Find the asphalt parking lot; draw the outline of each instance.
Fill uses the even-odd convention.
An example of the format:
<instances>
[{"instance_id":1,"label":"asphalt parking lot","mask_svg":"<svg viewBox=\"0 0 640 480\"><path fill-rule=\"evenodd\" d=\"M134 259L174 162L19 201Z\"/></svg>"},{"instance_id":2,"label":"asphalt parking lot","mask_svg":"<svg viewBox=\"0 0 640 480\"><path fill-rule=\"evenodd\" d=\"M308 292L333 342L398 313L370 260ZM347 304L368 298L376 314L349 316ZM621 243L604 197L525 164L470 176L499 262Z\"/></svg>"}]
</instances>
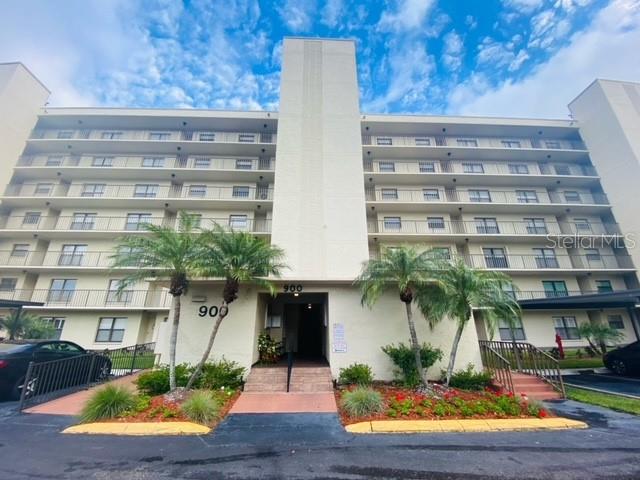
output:
<instances>
[{"instance_id":1,"label":"asphalt parking lot","mask_svg":"<svg viewBox=\"0 0 640 480\"><path fill-rule=\"evenodd\" d=\"M587 374L563 375L564 382L568 385L582 386L617 394L630 395L640 398L640 379L627 377L622 377L611 374L601 374L591 373Z\"/></svg>"}]
</instances>

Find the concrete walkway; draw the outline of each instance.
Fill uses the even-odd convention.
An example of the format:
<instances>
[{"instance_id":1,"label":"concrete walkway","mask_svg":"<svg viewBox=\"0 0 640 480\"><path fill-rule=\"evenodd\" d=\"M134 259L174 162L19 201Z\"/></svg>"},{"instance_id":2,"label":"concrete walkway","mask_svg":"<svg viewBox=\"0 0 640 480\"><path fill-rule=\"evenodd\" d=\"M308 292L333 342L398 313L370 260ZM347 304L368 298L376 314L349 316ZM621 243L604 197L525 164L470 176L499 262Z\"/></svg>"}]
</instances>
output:
<instances>
[{"instance_id":1,"label":"concrete walkway","mask_svg":"<svg viewBox=\"0 0 640 480\"><path fill-rule=\"evenodd\" d=\"M230 411L231 414L256 413L333 413L337 412L337 408L333 392L301 393L291 393L275 392L271 393L255 392L243 392L238 399Z\"/></svg>"},{"instance_id":2,"label":"concrete walkway","mask_svg":"<svg viewBox=\"0 0 640 480\"><path fill-rule=\"evenodd\" d=\"M68 395L25 409L23 413L58 415L70 415L75 416L79 415L84 405L89 398L97 389L101 388L105 385L102 384ZM136 373L118 378L108 383L130 387L133 391L135 388L134 381L141 372Z\"/></svg>"}]
</instances>

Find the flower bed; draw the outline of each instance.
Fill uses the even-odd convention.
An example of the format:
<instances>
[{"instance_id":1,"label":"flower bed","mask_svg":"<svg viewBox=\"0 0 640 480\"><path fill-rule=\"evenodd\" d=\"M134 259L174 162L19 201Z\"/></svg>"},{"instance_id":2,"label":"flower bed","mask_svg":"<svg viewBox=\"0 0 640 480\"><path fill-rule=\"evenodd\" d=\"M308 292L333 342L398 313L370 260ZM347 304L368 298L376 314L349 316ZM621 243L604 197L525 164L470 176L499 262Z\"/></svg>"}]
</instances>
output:
<instances>
[{"instance_id":1,"label":"flower bed","mask_svg":"<svg viewBox=\"0 0 640 480\"><path fill-rule=\"evenodd\" d=\"M408 419L406 420L475 419L524 418L544 418L552 415L538 403L530 401L523 397L518 397L510 393L505 393L496 389L487 389L483 391L466 391L436 386L436 395L429 395L407 388L385 385L373 385L372 389L380 394L382 398L382 406L377 413L358 416L350 416L344 407L343 396L346 392L352 391L356 387L351 387L335 391L336 399L342 421L344 425L363 421Z\"/></svg>"}]
</instances>

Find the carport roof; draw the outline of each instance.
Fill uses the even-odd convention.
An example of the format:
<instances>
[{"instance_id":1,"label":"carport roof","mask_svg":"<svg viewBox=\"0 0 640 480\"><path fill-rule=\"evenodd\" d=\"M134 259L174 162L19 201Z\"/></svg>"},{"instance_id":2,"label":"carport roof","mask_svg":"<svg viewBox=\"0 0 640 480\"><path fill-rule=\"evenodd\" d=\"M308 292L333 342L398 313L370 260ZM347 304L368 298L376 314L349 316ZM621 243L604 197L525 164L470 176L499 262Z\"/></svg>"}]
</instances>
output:
<instances>
[{"instance_id":1,"label":"carport roof","mask_svg":"<svg viewBox=\"0 0 640 480\"><path fill-rule=\"evenodd\" d=\"M621 308L634 307L640 304L640 289L632 289L623 291L603 293L546 298L518 301L523 310L540 310L563 309L588 309Z\"/></svg>"},{"instance_id":2,"label":"carport roof","mask_svg":"<svg viewBox=\"0 0 640 480\"><path fill-rule=\"evenodd\" d=\"M20 308L26 306L42 306L45 304L41 302L35 302L15 300L8 300L0 299L0 308Z\"/></svg>"}]
</instances>

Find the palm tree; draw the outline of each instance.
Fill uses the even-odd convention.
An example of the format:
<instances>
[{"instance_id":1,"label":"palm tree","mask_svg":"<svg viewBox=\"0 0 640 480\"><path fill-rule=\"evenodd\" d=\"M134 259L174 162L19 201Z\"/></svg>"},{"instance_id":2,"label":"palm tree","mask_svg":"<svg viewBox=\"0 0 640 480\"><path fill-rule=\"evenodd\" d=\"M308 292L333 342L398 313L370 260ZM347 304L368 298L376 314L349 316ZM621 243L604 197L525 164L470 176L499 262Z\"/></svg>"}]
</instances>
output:
<instances>
[{"instance_id":1,"label":"palm tree","mask_svg":"<svg viewBox=\"0 0 640 480\"><path fill-rule=\"evenodd\" d=\"M461 336L472 315L474 307L480 309L491 331L499 318L520 318L520 306L508 290L513 290L511 278L503 273L478 269L470 267L460 258L455 261L441 262L438 268L437 276L444 294L439 296L438 301L443 303L434 307L440 312L445 312L458 324L453 341L446 376L446 385L449 385Z\"/></svg>"},{"instance_id":2,"label":"palm tree","mask_svg":"<svg viewBox=\"0 0 640 480\"><path fill-rule=\"evenodd\" d=\"M122 237L116 249L116 254L112 256L112 269L133 268L119 283L119 292L130 286L153 277L168 280L170 293L172 300L173 317L170 336L169 353L169 381L171 391L176 389L175 368L177 335L181 312L181 298L187 291L191 278L196 274L198 265L202 258L203 237L199 234L196 223L196 216L180 212L178 229L145 223L144 228L151 234Z\"/></svg>"},{"instance_id":3,"label":"palm tree","mask_svg":"<svg viewBox=\"0 0 640 480\"><path fill-rule=\"evenodd\" d=\"M603 355L607 353L607 344L611 343L615 344L621 341L624 337L624 335L621 331L599 322L590 322L582 322L578 327L578 331L581 337L586 338L589 345L593 351L600 355Z\"/></svg>"},{"instance_id":4,"label":"palm tree","mask_svg":"<svg viewBox=\"0 0 640 480\"><path fill-rule=\"evenodd\" d=\"M275 294L275 287L266 277L278 277L286 266L283 262L284 256L283 250L262 240L246 232L228 231L216 224L212 230L204 231L202 235L206 246L200 263L199 274L204 277L225 278L222 296L222 302L212 329L207 346L201 359L190 377L186 388L189 389L200 373L210 354L222 320L226 317L229 311L229 305L238 298L240 283L250 283L269 290L271 294Z\"/></svg>"},{"instance_id":5,"label":"palm tree","mask_svg":"<svg viewBox=\"0 0 640 480\"><path fill-rule=\"evenodd\" d=\"M27 333L35 331L34 326L39 326L42 321L40 317L32 313L23 311L22 309L13 309L6 317L0 318L0 327L7 332L9 336L9 340L13 340L25 337Z\"/></svg>"},{"instance_id":6,"label":"palm tree","mask_svg":"<svg viewBox=\"0 0 640 480\"><path fill-rule=\"evenodd\" d=\"M441 312L436 308L430 308L429 302L436 298L440 298L441 290L435 276L436 257L432 251L418 253L414 248L403 246L401 247L383 249L380 259L372 259L365 263L362 270L355 283L360 286L361 294L361 304L372 308L386 290L396 290L401 302L405 304L406 313L410 337L410 343L414 356L417 370L422 383L427 387L428 381L421 360L420 349L412 309L412 304L415 300L431 324L439 320ZM419 291L423 292L422 296L416 295ZM442 305L441 301L434 306Z\"/></svg>"}]
</instances>

